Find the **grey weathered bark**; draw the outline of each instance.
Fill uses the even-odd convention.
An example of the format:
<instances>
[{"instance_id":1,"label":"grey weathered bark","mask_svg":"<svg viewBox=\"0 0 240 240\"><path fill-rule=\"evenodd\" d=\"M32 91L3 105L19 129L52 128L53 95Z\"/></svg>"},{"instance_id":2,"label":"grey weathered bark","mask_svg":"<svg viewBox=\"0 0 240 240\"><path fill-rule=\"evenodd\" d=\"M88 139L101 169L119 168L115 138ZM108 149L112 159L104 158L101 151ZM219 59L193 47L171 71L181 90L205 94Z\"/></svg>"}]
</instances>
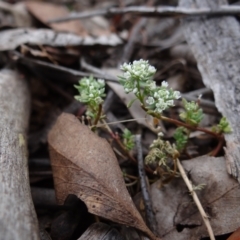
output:
<instances>
[{"instance_id":1,"label":"grey weathered bark","mask_svg":"<svg viewBox=\"0 0 240 240\"><path fill-rule=\"evenodd\" d=\"M0 240L35 240L39 239L38 234L38 227L36 215L32 201L29 183L27 150L26 139L26 133L28 124L29 112L30 108L29 103L29 94L26 83L19 75L10 70L2 70L0 73L0 132L1 130L0 139Z\"/></svg>"},{"instance_id":2,"label":"grey weathered bark","mask_svg":"<svg viewBox=\"0 0 240 240\"><path fill-rule=\"evenodd\" d=\"M225 135L227 146L225 150L226 156L226 160L229 173L236 178L240 183L240 126L240 74L240 27L237 21L234 17L224 17L212 18L203 17L196 19L187 19L183 21L185 28L185 36L187 41L190 46L197 61L198 67L202 75L204 83L213 90L217 109L225 116L226 116L233 130L233 133ZM204 0L180 0L180 6L192 8L205 7L216 8L220 5L228 4L226 0L216 0L212 1Z\"/></svg>"}]
</instances>

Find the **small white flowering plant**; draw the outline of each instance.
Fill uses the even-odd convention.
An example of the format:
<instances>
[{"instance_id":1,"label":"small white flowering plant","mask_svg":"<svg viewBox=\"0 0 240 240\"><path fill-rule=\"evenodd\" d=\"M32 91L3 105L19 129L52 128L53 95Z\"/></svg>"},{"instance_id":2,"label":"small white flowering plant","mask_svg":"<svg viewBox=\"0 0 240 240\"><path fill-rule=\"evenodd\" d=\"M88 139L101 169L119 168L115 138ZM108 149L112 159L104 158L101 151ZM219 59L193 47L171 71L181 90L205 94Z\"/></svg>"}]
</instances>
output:
<instances>
[{"instance_id":1,"label":"small white flowering plant","mask_svg":"<svg viewBox=\"0 0 240 240\"><path fill-rule=\"evenodd\" d=\"M175 124L177 127L174 135L175 143L173 144L163 139L163 133L157 128L158 135L156 140L150 145L150 149L145 159L145 169L151 173L157 174L161 179L162 185L168 182L173 178L181 174L200 212L209 232L210 236L214 236L207 216L195 192L197 190L201 190L205 184L194 186L189 179L179 159L180 154L183 152L187 153L186 149L191 131L200 131L209 134L218 139L218 145L210 154L215 156L221 148L224 141L223 134L231 132L230 126L226 118L223 117L218 125L209 130L198 126L203 118L203 112L199 105L200 99L196 102L192 101L182 100L184 110L179 115L180 120L169 118L164 115L165 111L174 106L176 100L180 99L181 95L179 91L175 91L169 87L167 82L163 81L159 87L153 79L156 69L145 60L140 60L129 64L125 63L121 66L124 75L119 77L119 81L123 86L127 94L131 92L135 94L135 98L129 103L129 108L136 99L140 101L142 109L148 114L154 117L154 123L159 120ZM78 89L79 95L74 97L87 105L87 116L94 120L94 128L99 121L104 123L109 132L129 158L137 163L136 159L132 157L129 152L134 146L134 139L132 133L127 129L123 130L122 141L111 130L104 120L104 116L102 112L102 105L105 94L105 81L100 79L96 80L92 77L84 78L79 81L79 85L74 87Z\"/></svg>"},{"instance_id":2,"label":"small white flowering plant","mask_svg":"<svg viewBox=\"0 0 240 240\"><path fill-rule=\"evenodd\" d=\"M180 99L181 95L179 91L175 91L169 87L168 83L164 81L158 86L153 79L156 72L156 68L150 65L148 61L142 59L129 64L125 63L120 67L123 72L122 76L119 76L119 81L123 86L126 93L134 92L135 98L127 105L131 106L134 101L139 100L143 109L157 121L162 120L177 125L177 127L173 137L175 140L175 144L171 144L163 140L162 132L158 132L158 137L151 147L149 153L146 158L146 163L156 167L155 172L160 170L163 167L169 171L172 175L176 174L175 160L181 153L185 151L189 140L189 136L191 132L196 130L204 132L213 136L219 140L219 144L223 144L223 133L228 133L232 131L226 118L222 118L219 124L213 127L212 131L198 126L203 118L203 112L199 105L199 101L188 101L184 99L182 100L183 106L183 110L179 115L180 120L169 118L164 115L165 111L174 106L176 100ZM93 129L96 127L99 121L105 124L102 106L105 95L105 81L101 79L95 79L91 76L82 78L75 87L80 93L74 98L88 105L86 115L90 118L93 123ZM134 147L134 139L132 134L128 129L124 129L122 136L122 142L111 132L112 136L117 140L119 144L124 150L129 151ZM174 172L169 166L169 159L173 159L173 165ZM218 145L215 150L213 150L212 155L216 154L220 148Z\"/></svg>"},{"instance_id":3,"label":"small white flowering plant","mask_svg":"<svg viewBox=\"0 0 240 240\"><path fill-rule=\"evenodd\" d=\"M104 113L103 115L102 105L104 101L104 97L106 96L105 91L105 81L102 79L96 79L92 76L88 77L85 77L80 80L78 85L74 85L74 87L78 90L79 94L75 96L75 99L87 105L87 109L86 114L91 125L92 122L93 124L92 129L94 129L99 121L105 122L104 121L104 117L105 119ZM121 144L120 141L117 136L116 136L112 133L111 133L113 137L117 139L117 140L125 150L130 151L134 146L134 137L132 133L126 128L123 132L122 137L123 139Z\"/></svg>"},{"instance_id":4,"label":"small white flowering plant","mask_svg":"<svg viewBox=\"0 0 240 240\"><path fill-rule=\"evenodd\" d=\"M161 114L162 112L170 107L174 106L174 100L180 98L180 92L174 91L170 88L168 88L168 83L164 81L161 86L156 86L156 84L153 80L153 77L156 72L155 67L149 65L148 61L142 60L137 61L133 61L133 63L128 64L124 63L121 67L121 70L123 70L123 75L119 77L119 81L123 86L126 93L133 92L136 97L133 101L137 99L139 100L144 108L150 111ZM130 107L132 102L131 101L129 105Z\"/></svg>"},{"instance_id":5,"label":"small white flowering plant","mask_svg":"<svg viewBox=\"0 0 240 240\"><path fill-rule=\"evenodd\" d=\"M104 100L102 99L106 96L105 93L105 81L102 79L95 80L92 76L88 77L85 77L80 80L78 85L74 85L75 88L79 91L79 95L75 96L75 99L87 105L87 110L86 115L98 122L99 118L101 118L102 110L102 104Z\"/></svg>"},{"instance_id":6,"label":"small white flowering plant","mask_svg":"<svg viewBox=\"0 0 240 240\"><path fill-rule=\"evenodd\" d=\"M182 121L169 118L163 115L165 111L174 106L175 100L181 99L181 95L179 91L175 91L169 87L167 82L163 81L160 86L157 86L153 78L156 71L155 67L151 66L148 61L142 59L128 64L125 63L120 67L124 74L118 78L124 88L126 93L134 92L136 98L132 100L129 104L131 107L132 102L138 99L141 103L141 107L150 115L157 119L172 123L178 126L174 134L175 144L171 144L162 140L162 136L158 134L159 135L157 140L155 140L158 145L154 144L150 147L150 151L145 160L147 164L153 164L154 161L158 166L155 170L159 169L159 165L169 169L166 165L166 159L169 159L169 155L173 160L175 156L179 156L181 152L185 151L191 131L198 130L210 134L218 139L220 143L223 137L222 133L229 133L231 130L226 118L222 118L219 124L213 128L213 131L199 127L199 124L204 116L202 109L200 108L199 101L195 102L193 101L189 102L184 99L182 101L184 110L180 113L179 117Z\"/></svg>"}]
</instances>

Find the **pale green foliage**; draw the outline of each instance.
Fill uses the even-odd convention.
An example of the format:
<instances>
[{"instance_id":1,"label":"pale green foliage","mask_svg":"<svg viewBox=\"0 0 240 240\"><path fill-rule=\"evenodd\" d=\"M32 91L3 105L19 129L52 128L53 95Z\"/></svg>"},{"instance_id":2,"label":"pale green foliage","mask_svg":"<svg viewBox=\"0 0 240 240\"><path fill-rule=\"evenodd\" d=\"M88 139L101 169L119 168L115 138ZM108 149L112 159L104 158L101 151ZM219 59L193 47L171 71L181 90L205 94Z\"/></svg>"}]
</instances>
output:
<instances>
[{"instance_id":1,"label":"pale green foliage","mask_svg":"<svg viewBox=\"0 0 240 240\"><path fill-rule=\"evenodd\" d=\"M131 131L126 128L125 128L123 132L123 136L122 134L123 139L123 143L126 149L129 151L133 149L135 144L134 143L134 137L131 132Z\"/></svg>"},{"instance_id":2,"label":"pale green foliage","mask_svg":"<svg viewBox=\"0 0 240 240\"><path fill-rule=\"evenodd\" d=\"M91 75L90 77L86 77L82 78L79 82L79 85L74 85L75 88L79 90L79 95L75 96L75 99L81 102L86 103L88 107L87 111L87 115L91 116L89 117L93 117L97 114L99 106L99 105L103 103L103 97L105 97L105 81L101 79L96 80Z\"/></svg>"},{"instance_id":3,"label":"pale green foliage","mask_svg":"<svg viewBox=\"0 0 240 240\"><path fill-rule=\"evenodd\" d=\"M119 79L120 83L124 86L126 93L132 92L136 94L137 97L139 95L140 87L145 87L150 84L146 83L152 78L156 71L154 67L149 65L147 61L140 59L142 60L136 61L135 61L131 64L124 63L121 67L121 68L124 72L123 76L120 76Z\"/></svg>"},{"instance_id":4,"label":"pale green foliage","mask_svg":"<svg viewBox=\"0 0 240 240\"><path fill-rule=\"evenodd\" d=\"M178 127L175 131L174 136L173 136L176 141L176 146L177 150L181 152L186 146L188 141L188 134L189 130L184 127Z\"/></svg>"},{"instance_id":5,"label":"pale green foliage","mask_svg":"<svg viewBox=\"0 0 240 240\"><path fill-rule=\"evenodd\" d=\"M213 131L217 133L228 133L232 132L232 130L230 126L228 121L227 121L226 117L222 117L219 124L217 126L213 126L212 128L212 132Z\"/></svg>"},{"instance_id":6,"label":"pale green foliage","mask_svg":"<svg viewBox=\"0 0 240 240\"><path fill-rule=\"evenodd\" d=\"M206 184L202 183L197 185L195 185L197 186L193 185L193 191L197 191L198 189L198 191L203 190L206 186Z\"/></svg>"},{"instance_id":7,"label":"pale green foliage","mask_svg":"<svg viewBox=\"0 0 240 240\"><path fill-rule=\"evenodd\" d=\"M180 98L180 92L176 91L174 91L170 88L168 88L168 83L165 81L163 81L161 85L162 86L157 86L149 92L152 94L146 99L147 109L154 111L156 113L157 113L161 114L162 112L170 107L174 106L174 100Z\"/></svg>"},{"instance_id":8,"label":"pale green foliage","mask_svg":"<svg viewBox=\"0 0 240 240\"><path fill-rule=\"evenodd\" d=\"M133 92L140 101L142 105L151 111L161 114L162 112L170 107L174 106L174 100L180 98L180 92L174 91L168 87L168 83L164 81L162 82L161 86L156 86L156 83L152 79L153 75L155 74L156 70L153 66L149 65L148 61L142 60L132 62L128 64L124 63L121 68L124 72L124 74L118 78L120 82L124 88L126 93Z\"/></svg>"},{"instance_id":9,"label":"pale green foliage","mask_svg":"<svg viewBox=\"0 0 240 240\"><path fill-rule=\"evenodd\" d=\"M202 109L199 106L199 104L193 101L189 102L184 99L183 98L183 102L184 110L186 110L179 115L181 119L182 120L187 123L191 125L196 126L200 123L204 116Z\"/></svg>"},{"instance_id":10,"label":"pale green foliage","mask_svg":"<svg viewBox=\"0 0 240 240\"><path fill-rule=\"evenodd\" d=\"M162 140L161 137L157 136L159 137L155 140L153 142L150 146L150 150L148 154L145 158L145 163L149 165L157 165L163 167L164 167L170 172L169 162L172 162L172 159L174 159L178 156L178 152L175 147L175 146L170 144L170 142Z\"/></svg>"}]
</instances>

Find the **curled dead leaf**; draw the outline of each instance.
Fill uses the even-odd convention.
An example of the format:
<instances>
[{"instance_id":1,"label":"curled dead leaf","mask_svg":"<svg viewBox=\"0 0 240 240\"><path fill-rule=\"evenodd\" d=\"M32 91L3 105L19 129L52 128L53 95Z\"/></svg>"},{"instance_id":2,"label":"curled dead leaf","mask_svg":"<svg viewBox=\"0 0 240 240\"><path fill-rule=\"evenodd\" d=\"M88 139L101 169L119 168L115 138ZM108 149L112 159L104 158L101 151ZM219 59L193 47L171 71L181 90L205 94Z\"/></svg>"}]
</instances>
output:
<instances>
[{"instance_id":1,"label":"curled dead leaf","mask_svg":"<svg viewBox=\"0 0 240 240\"><path fill-rule=\"evenodd\" d=\"M240 228L239 228L226 240L240 240Z\"/></svg>"},{"instance_id":2,"label":"curled dead leaf","mask_svg":"<svg viewBox=\"0 0 240 240\"><path fill-rule=\"evenodd\" d=\"M52 168L53 172L56 195L58 201L61 205L69 194L75 194L87 205L89 212L108 219L118 223L134 227L140 230L152 239L157 239L152 232L148 229L132 201L130 196L127 191L118 162L110 146L106 140L99 137L95 134L86 126L80 123L76 117L70 114L63 113L58 119L56 123L50 132L48 138Z\"/></svg>"}]
</instances>

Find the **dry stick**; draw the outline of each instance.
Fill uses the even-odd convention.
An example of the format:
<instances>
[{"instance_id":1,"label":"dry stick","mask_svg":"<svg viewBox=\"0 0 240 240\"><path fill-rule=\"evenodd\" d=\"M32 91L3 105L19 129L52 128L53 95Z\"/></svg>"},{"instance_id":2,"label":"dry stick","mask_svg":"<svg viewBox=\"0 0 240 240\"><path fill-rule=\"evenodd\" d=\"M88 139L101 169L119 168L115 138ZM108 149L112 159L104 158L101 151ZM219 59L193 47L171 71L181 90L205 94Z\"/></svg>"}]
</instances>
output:
<instances>
[{"instance_id":1,"label":"dry stick","mask_svg":"<svg viewBox=\"0 0 240 240\"><path fill-rule=\"evenodd\" d=\"M155 234L157 234L157 226L156 219L154 214L148 186L146 179L146 174L144 168L143 154L141 142L141 135L136 135L135 138L136 145L137 149L138 169L140 181L141 188L142 194L143 199L145 208L146 216L146 221L148 226L152 231Z\"/></svg>"},{"instance_id":2,"label":"dry stick","mask_svg":"<svg viewBox=\"0 0 240 240\"><path fill-rule=\"evenodd\" d=\"M223 136L222 134L219 134L204 128L190 125L186 123L180 121L176 119L174 119L159 115L159 114L153 112L151 115L156 118L167 122L172 123L178 126L182 126L187 128L188 129L193 130L197 130L203 132L212 136L220 140L224 137ZM148 110L144 105L140 106L147 112Z\"/></svg>"},{"instance_id":3,"label":"dry stick","mask_svg":"<svg viewBox=\"0 0 240 240\"><path fill-rule=\"evenodd\" d=\"M4 69L0 73L0 132L1 130L0 139L0 234L0 240L26 240L28 239L35 240L39 239L37 219L32 200L29 182L27 144L26 137L28 125L28 121L30 110L30 96L26 81L13 71Z\"/></svg>"},{"instance_id":4,"label":"dry stick","mask_svg":"<svg viewBox=\"0 0 240 240\"><path fill-rule=\"evenodd\" d=\"M60 18L53 19L48 21L48 23L56 23L63 22L92 17L96 16L105 15L109 16L119 14L127 14L127 13L140 15L144 16L155 17L190 17L205 16L209 16L213 17L218 16L237 15L240 14L240 6L231 6L225 5L227 6L222 6L217 9L213 10L209 8L204 8L198 9L194 8L174 7L156 7L136 6L121 8L112 8L93 11L87 11L79 13L73 13L68 16Z\"/></svg>"},{"instance_id":5,"label":"dry stick","mask_svg":"<svg viewBox=\"0 0 240 240\"><path fill-rule=\"evenodd\" d=\"M95 78L103 78L107 81L118 82L118 79L116 78L112 78L108 76L101 74L88 73L71 69L66 67L61 66L52 64L53 63L48 63L40 60L36 60L28 58L19 53L15 51L12 51L11 53L12 55L11 56L13 60L18 62L31 68L32 69L34 69L35 66L45 67L50 69L59 71L64 74L66 73L72 75L77 80L67 79L66 80L67 82L76 83L79 81L79 78L84 77L88 77L91 75Z\"/></svg>"},{"instance_id":6,"label":"dry stick","mask_svg":"<svg viewBox=\"0 0 240 240\"><path fill-rule=\"evenodd\" d=\"M209 218L206 213L195 191L191 182L187 176L187 175L179 159L177 157L177 164L179 171L191 194L195 203L196 204L199 211L205 224L209 234L211 240L215 240L215 237L212 228L210 224Z\"/></svg>"},{"instance_id":7,"label":"dry stick","mask_svg":"<svg viewBox=\"0 0 240 240\"><path fill-rule=\"evenodd\" d=\"M123 53L121 60L121 64L125 62L128 62L132 55L134 48L135 43L139 40L139 35L138 35L141 29L146 25L147 21L146 17L141 19L139 19L138 23L134 26L131 32L130 38L129 39L127 43L124 48Z\"/></svg>"},{"instance_id":8,"label":"dry stick","mask_svg":"<svg viewBox=\"0 0 240 240\"><path fill-rule=\"evenodd\" d=\"M134 48L135 43L139 40L139 33L142 28L146 25L147 21L147 19L145 18L140 18L133 28L132 27L130 38L129 38L127 43L124 48L123 53L121 60L121 64L125 62L128 62L132 55ZM147 3L147 5L153 5L153 4L152 0L149 0Z\"/></svg>"}]
</instances>

